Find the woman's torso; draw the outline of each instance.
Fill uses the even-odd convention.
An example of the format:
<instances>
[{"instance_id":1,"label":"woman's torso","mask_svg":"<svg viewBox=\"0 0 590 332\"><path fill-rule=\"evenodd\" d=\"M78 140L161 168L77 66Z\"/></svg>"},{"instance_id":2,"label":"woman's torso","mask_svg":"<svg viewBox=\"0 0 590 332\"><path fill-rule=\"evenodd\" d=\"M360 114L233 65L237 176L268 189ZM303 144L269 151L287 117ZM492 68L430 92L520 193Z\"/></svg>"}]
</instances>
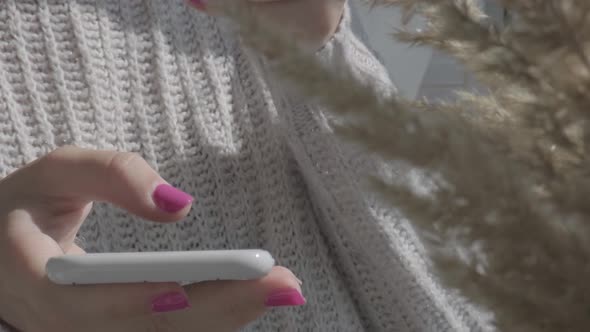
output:
<instances>
[{"instance_id":1,"label":"woman's torso","mask_svg":"<svg viewBox=\"0 0 590 332\"><path fill-rule=\"evenodd\" d=\"M436 331L453 330L447 321L450 314L432 301L442 301L429 278L423 275L413 242L399 218L388 212L369 208L359 197L344 164L349 160L322 134L322 116L305 102L277 103L255 57L244 49L227 24L188 9L182 0L59 0L53 1L11 0L0 1L0 172L0 177L59 146L71 144L94 148L139 152L167 181L196 197L191 213L183 222L164 226L142 221L112 206L98 203L80 231L80 243L90 252L259 248L268 249L281 265L289 266L302 281L307 304L298 308L275 310L250 327L255 330L268 331Z\"/></svg>"}]
</instances>

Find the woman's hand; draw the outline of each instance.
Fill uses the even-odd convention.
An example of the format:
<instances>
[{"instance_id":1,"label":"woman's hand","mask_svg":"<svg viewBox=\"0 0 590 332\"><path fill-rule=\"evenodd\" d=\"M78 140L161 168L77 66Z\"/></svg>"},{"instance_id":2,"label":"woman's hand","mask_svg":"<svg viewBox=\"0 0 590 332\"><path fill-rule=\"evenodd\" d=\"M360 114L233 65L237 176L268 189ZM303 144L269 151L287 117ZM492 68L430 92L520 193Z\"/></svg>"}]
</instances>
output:
<instances>
[{"instance_id":1,"label":"woman's hand","mask_svg":"<svg viewBox=\"0 0 590 332\"><path fill-rule=\"evenodd\" d=\"M46 261L51 257L67 254L84 254L83 250L74 243L76 233L91 209L93 201L107 201L144 218L164 223L173 222L183 218L189 211L192 200L190 196L170 186L136 154L89 150L69 147L59 149L0 180L0 317L19 330L29 332L119 331L123 332L164 331L234 331L263 314L268 306L298 305L304 302L298 281L291 272L283 268L275 268L266 278L256 281L208 282L191 285L184 288L174 283L73 286L61 286L50 283L45 272Z\"/></svg>"},{"instance_id":2,"label":"woman's hand","mask_svg":"<svg viewBox=\"0 0 590 332\"><path fill-rule=\"evenodd\" d=\"M313 49L318 49L327 42L336 30L341 18L346 0L234 0L237 1L246 1L250 7L252 6L260 17L267 20L271 25L300 37L303 44ZM216 0L188 0L193 6L200 10L208 12L215 12L214 7Z\"/></svg>"}]
</instances>

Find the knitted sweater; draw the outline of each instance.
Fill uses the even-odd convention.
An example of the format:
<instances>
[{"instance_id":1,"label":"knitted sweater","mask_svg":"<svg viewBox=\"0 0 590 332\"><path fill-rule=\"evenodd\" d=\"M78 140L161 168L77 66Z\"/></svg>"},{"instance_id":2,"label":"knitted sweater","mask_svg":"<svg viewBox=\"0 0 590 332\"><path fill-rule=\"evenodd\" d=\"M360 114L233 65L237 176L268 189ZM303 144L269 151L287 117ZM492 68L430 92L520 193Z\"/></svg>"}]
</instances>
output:
<instances>
[{"instance_id":1,"label":"knitted sweater","mask_svg":"<svg viewBox=\"0 0 590 332\"><path fill-rule=\"evenodd\" d=\"M87 147L138 152L168 181L196 197L190 216L173 226L149 223L107 204L97 204L79 233L80 243L89 252L262 248L271 252L279 264L291 268L303 282L303 292L309 302L303 307L272 311L245 329L251 331L462 331L475 329L471 315L456 301L451 301L426 271L419 244L410 227L397 211L383 207L360 189L360 179L376 164L332 137L322 107L298 97L268 73L260 57L244 47L229 23L186 8L183 0L1 0L0 5L0 177L64 144ZM318 54L326 63L351 67L360 79L373 82L387 92L393 89L385 70L350 30L348 9L337 33Z\"/></svg>"}]
</instances>

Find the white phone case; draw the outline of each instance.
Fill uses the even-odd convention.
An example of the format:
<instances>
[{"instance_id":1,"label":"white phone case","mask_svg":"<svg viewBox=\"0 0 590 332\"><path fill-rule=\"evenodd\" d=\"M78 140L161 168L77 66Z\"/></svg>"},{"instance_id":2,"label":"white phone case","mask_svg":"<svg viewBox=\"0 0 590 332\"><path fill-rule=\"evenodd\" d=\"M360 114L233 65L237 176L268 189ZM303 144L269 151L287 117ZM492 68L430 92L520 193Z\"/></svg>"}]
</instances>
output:
<instances>
[{"instance_id":1,"label":"white phone case","mask_svg":"<svg viewBox=\"0 0 590 332\"><path fill-rule=\"evenodd\" d=\"M188 283L215 280L246 280L262 278L269 273L275 263L274 258L265 250L221 250L219 251L193 251L122 253L106 253L71 255L67 255L51 258L46 265L46 271L50 280L60 285L154 282L169 282Z\"/></svg>"}]
</instances>

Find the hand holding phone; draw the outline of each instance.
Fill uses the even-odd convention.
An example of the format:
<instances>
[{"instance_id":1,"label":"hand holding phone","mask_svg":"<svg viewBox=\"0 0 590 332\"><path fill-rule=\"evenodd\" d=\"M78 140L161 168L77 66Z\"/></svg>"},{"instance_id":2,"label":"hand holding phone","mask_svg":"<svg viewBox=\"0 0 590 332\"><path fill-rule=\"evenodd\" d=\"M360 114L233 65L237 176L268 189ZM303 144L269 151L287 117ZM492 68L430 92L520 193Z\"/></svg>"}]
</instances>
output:
<instances>
[{"instance_id":1,"label":"hand holding phone","mask_svg":"<svg viewBox=\"0 0 590 332\"><path fill-rule=\"evenodd\" d=\"M268 306L287 305L300 305L305 302L297 279L288 269L276 266L266 270L272 265L270 255L255 251L163 253L87 254L74 243L76 231L90 211L92 201L108 202L148 220L170 223L183 218L190 209L190 199L167 185L145 161L135 155L109 151L97 151L71 147L58 150L14 172L0 181L0 271L0 330L5 322L18 331L136 331L169 330L172 325L178 331L194 330L196 326L205 331L236 331L263 314ZM217 278L256 279L202 282L183 286L176 282L132 282L136 280L146 281L163 280L185 281ZM78 281L82 286L67 286ZM170 315L161 315L171 311L180 311Z\"/></svg>"}]
</instances>

